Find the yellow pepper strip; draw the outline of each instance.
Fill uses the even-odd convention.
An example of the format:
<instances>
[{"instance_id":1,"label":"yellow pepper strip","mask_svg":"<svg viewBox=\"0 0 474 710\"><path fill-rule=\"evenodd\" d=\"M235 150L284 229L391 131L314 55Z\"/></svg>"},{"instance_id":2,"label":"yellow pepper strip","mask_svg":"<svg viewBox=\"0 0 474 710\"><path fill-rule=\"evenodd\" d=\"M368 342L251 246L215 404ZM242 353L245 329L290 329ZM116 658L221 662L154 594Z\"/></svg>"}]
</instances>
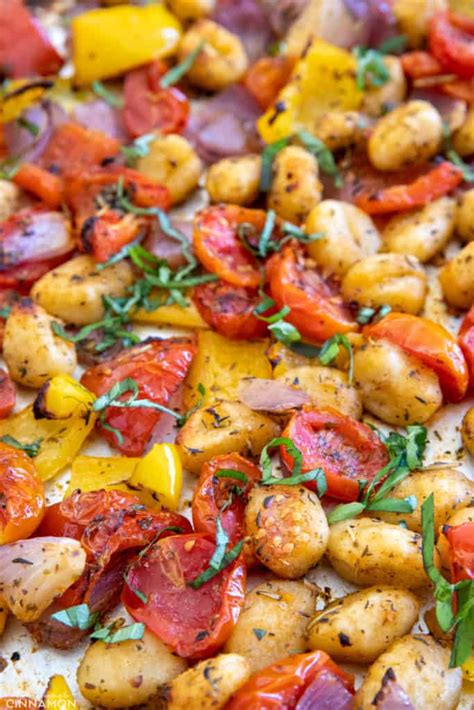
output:
<instances>
[{"instance_id":1,"label":"yellow pepper strip","mask_svg":"<svg viewBox=\"0 0 474 710\"><path fill-rule=\"evenodd\" d=\"M176 304L165 305L149 312L144 309L140 309L134 316L133 320L146 323L169 325L186 328L209 328L208 324L203 320L194 304L190 301L186 308ZM153 299L153 295L151 295L150 299Z\"/></svg>"},{"instance_id":2,"label":"yellow pepper strip","mask_svg":"<svg viewBox=\"0 0 474 710\"><path fill-rule=\"evenodd\" d=\"M297 353L288 348L280 342L276 342L269 347L267 354L274 368L273 371L273 377L276 378L285 374L290 369L301 366L306 366L318 363L313 359Z\"/></svg>"},{"instance_id":3,"label":"yellow pepper strip","mask_svg":"<svg viewBox=\"0 0 474 710\"><path fill-rule=\"evenodd\" d=\"M35 414L38 418L57 419L67 419L73 416L78 417L86 417L91 411L92 406L96 396L78 382L68 375L62 374L54 377L43 385L39 391L34 403L34 408Z\"/></svg>"},{"instance_id":4,"label":"yellow pepper strip","mask_svg":"<svg viewBox=\"0 0 474 710\"><path fill-rule=\"evenodd\" d=\"M464 679L474 683L474 655L470 655L472 656L466 661L464 663L461 667Z\"/></svg>"},{"instance_id":5,"label":"yellow pepper strip","mask_svg":"<svg viewBox=\"0 0 474 710\"><path fill-rule=\"evenodd\" d=\"M161 443L153 446L149 453L140 460L128 482L132 490L143 491L148 491L158 503L171 510L177 510L183 483L182 466L177 447L173 444Z\"/></svg>"},{"instance_id":6,"label":"yellow pepper strip","mask_svg":"<svg viewBox=\"0 0 474 710\"><path fill-rule=\"evenodd\" d=\"M49 89L53 86L53 82L47 79L40 79L36 80L20 80L9 82L6 92L0 92L0 123L7 123L19 118L25 109L39 101Z\"/></svg>"},{"instance_id":7,"label":"yellow pepper strip","mask_svg":"<svg viewBox=\"0 0 474 710\"><path fill-rule=\"evenodd\" d=\"M41 707L43 707L47 710L77 710L78 707L75 701L71 691L65 679L62 675L55 675L50 678L45 694L44 694Z\"/></svg>"},{"instance_id":8,"label":"yellow pepper strip","mask_svg":"<svg viewBox=\"0 0 474 710\"><path fill-rule=\"evenodd\" d=\"M145 6L120 5L96 9L77 15L71 22L73 49L73 62L75 70L75 84L86 85L94 81L116 76L156 59L171 55L175 50L181 35L181 24L162 4L150 4Z\"/></svg>"},{"instance_id":9,"label":"yellow pepper strip","mask_svg":"<svg viewBox=\"0 0 474 710\"><path fill-rule=\"evenodd\" d=\"M270 362L265 353L269 344L268 340L249 342L232 341L211 331L202 330L198 332L198 352L194 359L185 384L184 402L186 409L190 409L199 403L203 406L209 405L219 400L237 400L240 381L245 377L272 378L272 372ZM205 389L205 395L200 394L199 387L200 383Z\"/></svg>"},{"instance_id":10,"label":"yellow pepper strip","mask_svg":"<svg viewBox=\"0 0 474 710\"><path fill-rule=\"evenodd\" d=\"M280 92L275 102L257 122L259 132L265 143L270 143L293 134L302 129L311 131L317 117L329 111L345 111L356 110L360 107L364 94L357 89L355 77L356 73L356 59L348 52L322 40L315 40L296 64L289 82Z\"/></svg>"},{"instance_id":11,"label":"yellow pepper strip","mask_svg":"<svg viewBox=\"0 0 474 710\"><path fill-rule=\"evenodd\" d=\"M69 485L65 493L65 498L69 497L75 490L86 492L104 489L115 489L130 493L127 482L140 460L139 458L78 456L74 459L71 469L71 477Z\"/></svg>"}]
</instances>

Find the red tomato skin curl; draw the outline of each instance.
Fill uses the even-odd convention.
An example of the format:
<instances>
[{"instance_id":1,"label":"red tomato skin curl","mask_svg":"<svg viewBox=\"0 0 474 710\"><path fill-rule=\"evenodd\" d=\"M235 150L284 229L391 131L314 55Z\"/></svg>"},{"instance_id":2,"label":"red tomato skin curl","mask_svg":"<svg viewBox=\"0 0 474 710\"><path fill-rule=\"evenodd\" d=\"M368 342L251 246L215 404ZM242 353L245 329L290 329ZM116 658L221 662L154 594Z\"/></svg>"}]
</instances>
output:
<instances>
[{"instance_id":1,"label":"red tomato skin curl","mask_svg":"<svg viewBox=\"0 0 474 710\"><path fill-rule=\"evenodd\" d=\"M37 473L32 459L22 451L0 442L0 499L3 503L0 507L0 545L27 538L35 531L42 519L45 504L43 484Z\"/></svg>"},{"instance_id":2,"label":"red tomato skin curl","mask_svg":"<svg viewBox=\"0 0 474 710\"><path fill-rule=\"evenodd\" d=\"M437 374L444 397L449 402L457 402L464 398L467 390L469 376L467 364L462 351L455 339L446 329L430 320L409 314L392 312L373 325L366 326L363 332L365 337L375 339L385 339L397 345L408 354L414 356Z\"/></svg>"},{"instance_id":3,"label":"red tomato skin curl","mask_svg":"<svg viewBox=\"0 0 474 710\"><path fill-rule=\"evenodd\" d=\"M468 18L455 13L439 12L432 17L429 28L429 47L431 52L441 64L445 71L454 73L464 79L472 79L474 75L474 29L472 21Z\"/></svg>"},{"instance_id":4,"label":"red tomato skin curl","mask_svg":"<svg viewBox=\"0 0 474 710\"><path fill-rule=\"evenodd\" d=\"M225 337L235 340L251 340L265 337L268 332L267 325L263 320L259 319L254 315L253 310L261 300L256 290L233 286L223 281L218 281L199 285L193 289L192 299L202 318L214 330Z\"/></svg>"},{"instance_id":5,"label":"red tomato skin curl","mask_svg":"<svg viewBox=\"0 0 474 710\"><path fill-rule=\"evenodd\" d=\"M52 209L57 209L62 205L64 185L61 178L32 163L23 163L15 174L12 180L14 183L26 191L30 192Z\"/></svg>"}]
</instances>

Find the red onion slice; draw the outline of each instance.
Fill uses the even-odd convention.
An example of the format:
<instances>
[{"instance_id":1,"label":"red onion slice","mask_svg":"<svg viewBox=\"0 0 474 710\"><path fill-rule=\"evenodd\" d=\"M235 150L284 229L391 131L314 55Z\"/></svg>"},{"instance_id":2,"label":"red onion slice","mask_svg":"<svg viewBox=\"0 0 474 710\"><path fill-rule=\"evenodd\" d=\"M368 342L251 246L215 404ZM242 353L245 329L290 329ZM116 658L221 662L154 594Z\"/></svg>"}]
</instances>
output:
<instances>
[{"instance_id":1,"label":"red onion slice","mask_svg":"<svg viewBox=\"0 0 474 710\"><path fill-rule=\"evenodd\" d=\"M310 397L304 392L300 390L294 389L283 383L277 380L254 378L247 378L242 380L239 386L239 400L251 409L273 412L284 412L294 408L299 407L310 402Z\"/></svg>"},{"instance_id":2,"label":"red onion slice","mask_svg":"<svg viewBox=\"0 0 474 710\"><path fill-rule=\"evenodd\" d=\"M296 705L295 710L353 710L355 707L354 699L352 695L337 676L329 672L324 670L319 673L314 681L308 686Z\"/></svg>"},{"instance_id":3,"label":"red onion slice","mask_svg":"<svg viewBox=\"0 0 474 710\"><path fill-rule=\"evenodd\" d=\"M413 706L408 696L400 685L396 681L396 677L393 669L389 666L382 680L382 687L375 697L372 704L379 710L414 710Z\"/></svg>"}]
</instances>

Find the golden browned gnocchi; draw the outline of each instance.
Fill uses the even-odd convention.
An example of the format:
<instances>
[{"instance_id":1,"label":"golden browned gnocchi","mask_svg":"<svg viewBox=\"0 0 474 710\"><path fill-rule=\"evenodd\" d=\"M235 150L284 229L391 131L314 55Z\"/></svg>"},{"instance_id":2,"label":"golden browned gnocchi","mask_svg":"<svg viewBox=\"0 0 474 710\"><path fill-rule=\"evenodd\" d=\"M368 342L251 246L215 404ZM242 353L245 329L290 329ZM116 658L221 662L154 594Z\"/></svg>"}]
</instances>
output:
<instances>
[{"instance_id":1,"label":"golden browned gnocchi","mask_svg":"<svg viewBox=\"0 0 474 710\"><path fill-rule=\"evenodd\" d=\"M244 48L239 37L213 21L206 19L201 19L193 25L183 36L178 47L178 61L184 61L186 57L202 43L204 43L200 52L187 73L187 79L192 83L200 88L212 91L218 91L241 79L247 68L248 62Z\"/></svg>"},{"instance_id":2,"label":"golden browned gnocchi","mask_svg":"<svg viewBox=\"0 0 474 710\"><path fill-rule=\"evenodd\" d=\"M371 218L360 209L351 204L335 200L324 200L309 213L305 227L306 233L322 233L324 236L308 245L309 254L326 273L343 276L352 265L358 261L377 252L381 244L380 236Z\"/></svg>"},{"instance_id":3,"label":"golden browned gnocchi","mask_svg":"<svg viewBox=\"0 0 474 710\"><path fill-rule=\"evenodd\" d=\"M234 653L222 653L210 659L202 661L192 668L179 675L161 689L160 696L166 704L167 710L180 710L187 708L194 710L219 710L224 707L234 692L247 681L250 675L250 668L247 660L241 655Z\"/></svg>"},{"instance_id":4,"label":"golden browned gnocchi","mask_svg":"<svg viewBox=\"0 0 474 710\"><path fill-rule=\"evenodd\" d=\"M145 703L155 696L162 685L187 669L187 662L171 653L163 642L151 632L145 631L142 640L128 640L108 645L102 641L96 641L89 646L79 666L77 673L77 681L82 694L92 705L113 708L131 707Z\"/></svg>"},{"instance_id":5,"label":"golden browned gnocchi","mask_svg":"<svg viewBox=\"0 0 474 710\"><path fill-rule=\"evenodd\" d=\"M333 151L341 149L349 146L360 141L367 123L363 116L355 111L329 111L316 117L312 132L324 143L329 150Z\"/></svg>"},{"instance_id":6,"label":"golden browned gnocchi","mask_svg":"<svg viewBox=\"0 0 474 710\"><path fill-rule=\"evenodd\" d=\"M260 188L261 156L254 154L222 159L210 166L206 178L206 188L211 202L223 202L241 205L251 205L258 196Z\"/></svg>"},{"instance_id":7,"label":"golden browned gnocchi","mask_svg":"<svg viewBox=\"0 0 474 710\"><path fill-rule=\"evenodd\" d=\"M33 286L31 294L32 298L50 314L59 318L70 324L79 325L86 325L102 320L104 313L103 296L120 297L125 295L128 287L133 283L134 277L132 267L124 260L100 270L97 269L94 259L88 255L82 255L73 258L42 276Z\"/></svg>"},{"instance_id":8,"label":"golden browned gnocchi","mask_svg":"<svg viewBox=\"0 0 474 710\"><path fill-rule=\"evenodd\" d=\"M474 242L471 241L452 259L442 268L439 274L439 278L445 299L452 306L463 309L468 309L474 300Z\"/></svg>"},{"instance_id":9,"label":"golden browned gnocchi","mask_svg":"<svg viewBox=\"0 0 474 710\"><path fill-rule=\"evenodd\" d=\"M77 360L75 348L73 344L57 336L52 329L52 323L62 324L52 317L40 306L29 299L24 298L14 305L6 322L3 345L3 353L11 378L17 382L27 387L38 388L49 379L59 374L67 374L72 375L77 365Z\"/></svg>"},{"instance_id":10,"label":"golden browned gnocchi","mask_svg":"<svg viewBox=\"0 0 474 710\"><path fill-rule=\"evenodd\" d=\"M463 124L458 130L454 132L452 139L454 150L462 156L471 155L474 151L474 107L471 107L467 114L467 115Z\"/></svg>"},{"instance_id":11,"label":"golden browned gnocchi","mask_svg":"<svg viewBox=\"0 0 474 710\"><path fill-rule=\"evenodd\" d=\"M443 136L443 123L440 115L433 105L426 101L414 100L402 105L378 120L368 142L368 156L373 166L380 170L396 170L409 165L422 163L435 155L440 147Z\"/></svg>"},{"instance_id":12,"label":"golden browned gnocchi","mask_svg":"<svg viewBox=\"0 0 474 710\"><path fill-rule=\"evenodd\" d=\"M347 302L355 302L369 307L376 308L386 305L390 306L392 310L416 314L422 309L425 300L427 289L427 277L425 271L416 257L392 253L390 254L377 254L368 257L354 264L344 276L341 287L344 298Z\"/></svg>"},{"instance_id":13,"label":"golden browned gnocchi","mask_svg":"<svg viewBox=\"0 0 474 710\"><path fill-rule=\"evenodd\" d=\"M332 407L351 417L358 419L362 416L362 403L358 390L350 383L346 373L334 368L312 365L305 365L288 369L282 374L275 378L294 388L303 390L311 397L312 403L321 408Z\"/></svg>"},{"instance_id":14,"label":"golden browned gnocchi","mask_svg":"<svg viewBox=\"0 0 474 710\"><path fill-rule=\"evenodd\" d=\"M461 431L462 439L465 448L469 453L470 455L474 457L474 407L471 407L466 413L463 418Z\"/></svg>"},{"instance_id":15,"label":"golden browned gnocchi","mask_svg":"<svg viewBox=\"0 0 474 710\"><path fill-rule=\"evenodd\" d=\"M354 383L359 388L365 408L386 423L401 426L417 423L425 423L442 405L442 394L438 379L435 373L413 357L407 354L398 347L384 340L366 342L354 355Z\"/></svg>"},{"instance_id":16,"label":"golden browned gnocchi","mask_svg":"<svg viewBox=\"0 0 474 710\"><path fill-rule=\"evenodd\" d=\"M268 207L274 210L278 216L296 224L300 224L305 220L312 209L320 202L322 193L322 186L319 180L319 170L316 158L310 153L300 146L288 146L279 151L273 163L273 178L271 188L268 197Z\"/></svg>"},{"instance_id":17,"label":"golden browned gnocchi","mask_svg":"<svg viewBox=\"0 0 474 710\"><path fill-rule=\"evenodd\" d=\"M267 416L254 412L243 403L222 401L213 406L200 408L191 415L180 431L176 439L184 466L193 473L199 473L202 464L216 456L224 453L239 452L244 455L257 456L266 444L279 433L279 428L275 422Z\"/></svg>"},{"instance_id":18,"label":"golden browned gnocchi","mask_svg":"<svg viewBox=\"0 0 474 710\"><path fill-rule=\"evenodd\" d=\"M459 668L449 669L450 647L427 635L404 636L393 643L386 652L381 655L370 668L355 697L357 710L373 710L373 700L381 688L385 674L391 669L391 675L408 697L414 710L455 710L459 701L462 684L462 674Z\"/></svg>"},{"instance_id":19,"label":"golden browned gnocchi","mask_svg":"<svg viewBox=\"0 0 474 710\"><path fill-rule=\"evenodd\" d=\"M439 553L442 565L444 568L449 569L450 565L450 547L445 534L445 528L459 526L468 523L474 522L474 506L472 503L470 506L458 509L437 529L439 534L436 546Z\"/></svg>"},{"instance_id":20,"label":"golden browned gnocchi","mask_svg":"<svg viewBox=\"0 0 474 710\"><path fill-rule=\"evenodd\" d=\"M383 232L383 239L384 251L413 256L423 262L428 261L445 247L454 232L456 217L456 203L453 198L442 197L422 208L394 216L388 223Z\"/></svg>"},{"instance_id":21,"label":"golden browned gnocchi","mask_svg":"<svg viewBox=\"0 0 474 710\"><path fill-rule=\"evenodd\" d=\"M174 14L181 20L185 22L187 21L196 20L210 15L213 11L215 4L215 0L167 0L167 4L173 14Z\"/></svg>"},{"instance_id":22,"label":"golden browned gnocchi","mask_svg":"<svg viewBox=\"0 0 474 710\"><path fill-rule=\"evenodd\" d=\"M399 58L395 56L385 56L383 62L388 72L389 76L388 80L380 86L369 86L365 93L362 106L362 111L368 115L377 117L399 104L404 100L407 89L407 84L404 71L401 62Z\"/></svg>"},{"instance_id":23,"label":"golden browned gnocchi","mask_svg":"<svg viewBox=\"0 0 474 710\"><path fill-rule=\"evenodd\" d=\"M316 494L301 486L274 485L257 487L251 491L245 513L245 521L246 531L250 538L253 551L258 561L279 576L288 579L296 579L303 576L306 572L317 564L325 552L328 540L329 530L325 513Z\"/></svg>"},{"instance_id":24,"label":"golden browned gnocchi","mask_svg":"<svg viewBox=\"0 0 474 710\"><path fill-rule=\"evenodd\" d=\"M247 594L244 607L234 628L225 646L225 651L242 655L247 659L252 673L291 654L304 652L307 648L306 629L315 607L315 594L311 586L299 581L274 580L260 584Z\"/></svg>"},{"instance_id":25,"label":"golden browned gnocchi","mask_svg":"<svg viewBox=\"0 0 474 710\"><path fill-rule=\"evenodd\" d=\"M311 649L324 651L330 655L332 659L338 662L372 663L389 647L392 642L408 633L418 618L421 602L414 594L407 590L381 585L350 594L332 603L312 618L308 627L308 641Z\"/></svg>"},{"instance_id":26,"label":"golden browned gnocchi","mask_svg":"<svg viewBox=\"0 0 474 710\"><path fill-rule=\"evenodd\" d=\"M326 555L331 565L341 577L355 584L366 586L377 584L387 584L403 588L414 589L429 586L429 581L424 570L421 552L422 544L422 536L398 525L392 525L373 518L358 518L331 525Z\"/></svg>"},{"instance_id":27,"label":"golden browned gnocchi","mask_svg":"<svg viewBox=\"0 0 474 710\"><path fill-rule=\"evenodd\" d=\"M463 193L460 199L456 217L456 233L466 242L474 240L474 188L473 188Z\"/></svg>"},{"instance_id":28,"label":"golden browned gnocchi","mask_svg":"<svg viewBox=\"0 0 474 710\"><path fill-rule=\"evenodd\" d=\"M396 524L404 520L409 529L421 533L422 529L421 516L421 505L432 492L434 496L434 519L435 529L443 525L456 510L467 506L474 502L474 482L469 479L462 473L455 469L434 467L436 468L414 472L395 487L390 493L391 497L403 499L413 495L416 499L417 503L415 510L408 514L401 514L386 512L378 512L373 515L386 522Z\"/></svg>"},{"instance_id":29,"label":"golden browned gnocchi","mask_svg":"<svg viewBox=\"0 0 474 710\"><path fill-rule=\"evenodd\" d=\"M149 150L147 154L139 159L136 164L136 169L151 179L168 188L173 204L182 202L197 186L202 168L201 160L189 142L179 134L169 134L162 136L157 136L149 146Z\"/></svg>"}]
</instances>

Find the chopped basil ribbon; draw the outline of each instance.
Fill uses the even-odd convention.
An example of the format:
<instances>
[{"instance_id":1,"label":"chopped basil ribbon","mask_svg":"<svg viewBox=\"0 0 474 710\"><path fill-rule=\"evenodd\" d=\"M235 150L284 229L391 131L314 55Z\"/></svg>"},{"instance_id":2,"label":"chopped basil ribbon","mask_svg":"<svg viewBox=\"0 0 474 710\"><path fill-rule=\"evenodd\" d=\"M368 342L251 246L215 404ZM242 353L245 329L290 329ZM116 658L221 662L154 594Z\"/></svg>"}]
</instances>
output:
<instances>
[{"instance_id":1,"label":"chopped basil ribbon","mask_svg":"<svg viewBox=\"0 0 474 710\"><path fill-rule=\"evenodd\" d=\"M166 73L163 76L160 81L160 88L168 88L176 83L189 72L206 43L203 39L188 55L187 55L183 61L172 68Z\"/></svg>"},{"instance_id":2,"label":"chopped basil ribbon","mask_svg":"<svg viewBox=\"0 0 474 710\"><path fill-rule=\"evenodd\" d=\"M359 308L356 316L356 320L359 324L364 325L375 320L379 320L392 311L391 307L387 305L384 305L376 309L369 307L363 307Z\"/></svg>"},{"instance_id":3,"label":"chopped basil ribbon","mask_svg":"<svg viewBox=\"0 0 474 710\"><path fill-rule=\"evenodd\" d=\"M79 629L84 631L94 627L90 635L90 639L99 639L109 644L131 639L137 640L142 638L145 630L144 623L135 623L128 626L117 628L112 625L103 627L98 622L99 616L98 612L91 612L87 604L85 603L62 610L51 615L51 618L69 627Z\"/></svg>"},{"instance_id":4,"label":"chopped basil ribbon","mask_svg":"<svg viewBox=\"0 0 474 710\"><path fill-rule=\"evenodd\" d=\"M286 485L293 486L315 481L318 494L321 498L327 491L327 481L323 470L319 468L303 473L302 472L303 458L301 452L290 438L283 437L279 437L270 441L262 450L260 458L260 464L262 468L262 476L261 485ZM274 477L272 471L272 463L268 450L281 446L284 447L293 460L291 476L287 477Z\"/></svg>"},{"instance_id":5,"label":"chopped basil ribbon","mask_svg":"<svg viewBox=\"0 0 474 710\"><path fill-rule=\"evenodd\" d=\"M465 163L456 151L452 148L447 151L446 155L450 162L454 164L458 168L462 171L464 181L470 183L474 182L474 170L469 164Z\"/></svg>"},{"instance_id":6,"label":"chopped basil ribbon","mask_svg":"<svg viewBox=\"0 0 474 710\"><path fill-rule=\"evenodd\" d=\"M389 453L390 461L374 477L370 483L365 482L363 490L363 497L361 501L336 506L328 515L328 521L332 524L351 518L365 511L373 510L400 513L411 513L416 509L417 501L414 496L409 496L403 499L386 497L388 493L414 470L422 465L424 453L427 442L427 429L420 425L407 426L407 436L403 436L395 432L391 432L388 437L383 437L379 434ZM376 492L375 489L382 479L385 479Z\"/></svg>"},{"instance_id":7,"label":"chopped basil ribbon","mask_svg":"<svg viewBox=\"0 0 474 710\"><path fill-rule=\"evenodd\" d=\"M91 613L88 606L86 603L70 607L51 615L51 618L67 626L84 630L91 628L97 622L99 615L97 612Z\"/></svg>"},{"instance_id":8,"label":"chopped basil ribbon","mask_svg":"<svg viewBox=\"0 0 474 710\"><path fill-rule=\"evenodd\" d=\"M261 155L261 166L260 187L261 191L267 191L270 189L272 181L273 161L278 152L288 145L290 141L290 137L286 137L269 144L265 147Z\"/></svg>"},{"instance_id":9,"label":"chopped basil ribbon","mask_svg":"<svg viewBox=\"0 0 474 710\"><path fill-rule=\"evenodd\" d=\"M25 117L21 117L17 119L16 123L21 127L28 131L35 138L39 136L40 130L39 126L35 123L29 120Z\"/></svg>"},{"instance_id":10,"label":"chopped basil ribbon","mask_svg":"<svg viewBox=\"0 0 474 710\"><path fill-rule=\"evenodd\" d=\"M0 441L18 450L24 451L29 457L34 458L38 456L43 439L44 438L39 438L35 440L30 443L23 443L19 441L15 438L9 435L5 435L0 437Z\"/></svg>"},{"instance_id":11,"label":"chopped basil ribbon","mask_svg":"<svg viewBox=\"0 0 474 710\"><path fill-rule=\"evenodd\" d=\"M390 73L384 62L384 54L378 50L360 46L357 46L351 51L357 62L356 77L356 86L359 91L364 91L368 86L379 87L385 84L390 78Z\"/></svg>"},{"instance_id":12,"label":"chopped basil ribbon","mask_svg":"<svg viewBox=\"0 0 474 710\"><path fill-rule=\"evenodd\" d=\"M238 470L230 469L220 469L214 473L212 477L219 478L230 478L234 479L239 480L247 484L249 480L247 475L242 472Z\"/></svg>"},{"instance_id":13,"label":"chopped basil ribbon","mask_svg":"<svg viewBox=\"0 0 474 710\"><path fill-rule=\"evenodd\" d=\"M150 146L153 141L157 139L156 133L148 133L140 136L133 141L130 145L121 147L121 152L126 158L127 165L133 165L136 160L149 154L150 150Z\"/></svg>"},{"instance_id":14,"label":"chopped basil ribbon","mask_svg":"<svg viewBox=\"0 0 474 710\"><path fill-rule=\"evenodd\" d=\"M100 81L97 80L92 82L91 87L92 91L99 97L104 100L107 104L113 108L119 109L123 107L123 100L118 96L105 87L105 85Z\"/></svg>"},{"instance_id":15,"label":"chopped basil ribbon","mask_svg":"<svg viewBox=\"0 0 474 710\"><path fill-rule=\"evenodd\" d=\"M90 638L96 640L101 640L105 643L110 644L117 643L128 640L138 640L142 639L145 631L145 625L141 622L138 622L116 629L112 626L99 627L90 634Z\"/></svg>"},{"instance_id":16,"label":"chopped basil ribbon","mask_svg":"<svg viewBox=\"0 0 474 710\"><path fill-rule=\"evenodd\" d=\"M293 343L301 340L301 336L296 327L284 320L284 317L290 312L290 308L286 306L276 313L270 316L264 316L263 313L271 308L275 305L275 301L271 298L267 296L262 291L263 300L254 308L253 313L257 318L267 323L268 328L277 340L288 346Z\"/></svg>"},{"instance_id":17,"label":"chopped basil ribbon","mask_svg":"<svg viewBox=\"0 0 474 710\"><path fill-rule=\"evenodd\" d=\"M421 505L422 529L422 550L423 562L426 573L435 586L434 593L436 604L436 618L443 632L454 631L454 639L450 659L449 667L453 668L461 665L471 657L474 638L474 580L463 580L454 584L447 581L443 576L434 563L433 554L435 542L434 505L433 492Z\"/></svg>"},{"instance_id":18,"label":"chopped basil ribbon","mask_svg":"<svg viewBox=\"0 0 474 710\"><path fill-rule=\"evenodd\" d=\"M229 542L229 537L222 525L219 514L216 518L216 546L213 554L209 562L209 567L205 570L194 579L187 584L195 589L199 589L205 583L213 578L233 562L240 554L243 548L244 540L239 541L234 547L229 550L227 549Z\"/></svg>"},{"instance_id":19,"label":"chopped basil ribbon","mask_svg":"<svg viewBox=\"0 0 474 710\"><path fill-rule=\"evenodd\" d=\"M276 214L274 210L270 209L267 213L264 225L255 248L249 241L249 237L256 237L255 229L253 225L244 222L239 225L237 229L237 235L247 250L255 256L265 258L271 253L280 251L286 243L294 239L303 244L308 244L324 237L324 233L314 233L306 234L303 229L289 222L283 222L280 228L281 232L285 237L278 239L272 239L272 235L276 224Z\"/></svg>"},{"instance_id":20,"label":"chopped basil ribbon","mask_svg":"<svg viewBox=\"0 0 474 710\"><path fill-rule=\"evenodd\" d=\"M349 382L352 382L353 376L354 359L352 347L350 342L346 336L342 334L337 334L326 340L321 349L319 355L320 362L324 365L328 365L338 356L340 347L345 348L349 356L349 367L348 374Z\"/></svg>"}]
</instances>

